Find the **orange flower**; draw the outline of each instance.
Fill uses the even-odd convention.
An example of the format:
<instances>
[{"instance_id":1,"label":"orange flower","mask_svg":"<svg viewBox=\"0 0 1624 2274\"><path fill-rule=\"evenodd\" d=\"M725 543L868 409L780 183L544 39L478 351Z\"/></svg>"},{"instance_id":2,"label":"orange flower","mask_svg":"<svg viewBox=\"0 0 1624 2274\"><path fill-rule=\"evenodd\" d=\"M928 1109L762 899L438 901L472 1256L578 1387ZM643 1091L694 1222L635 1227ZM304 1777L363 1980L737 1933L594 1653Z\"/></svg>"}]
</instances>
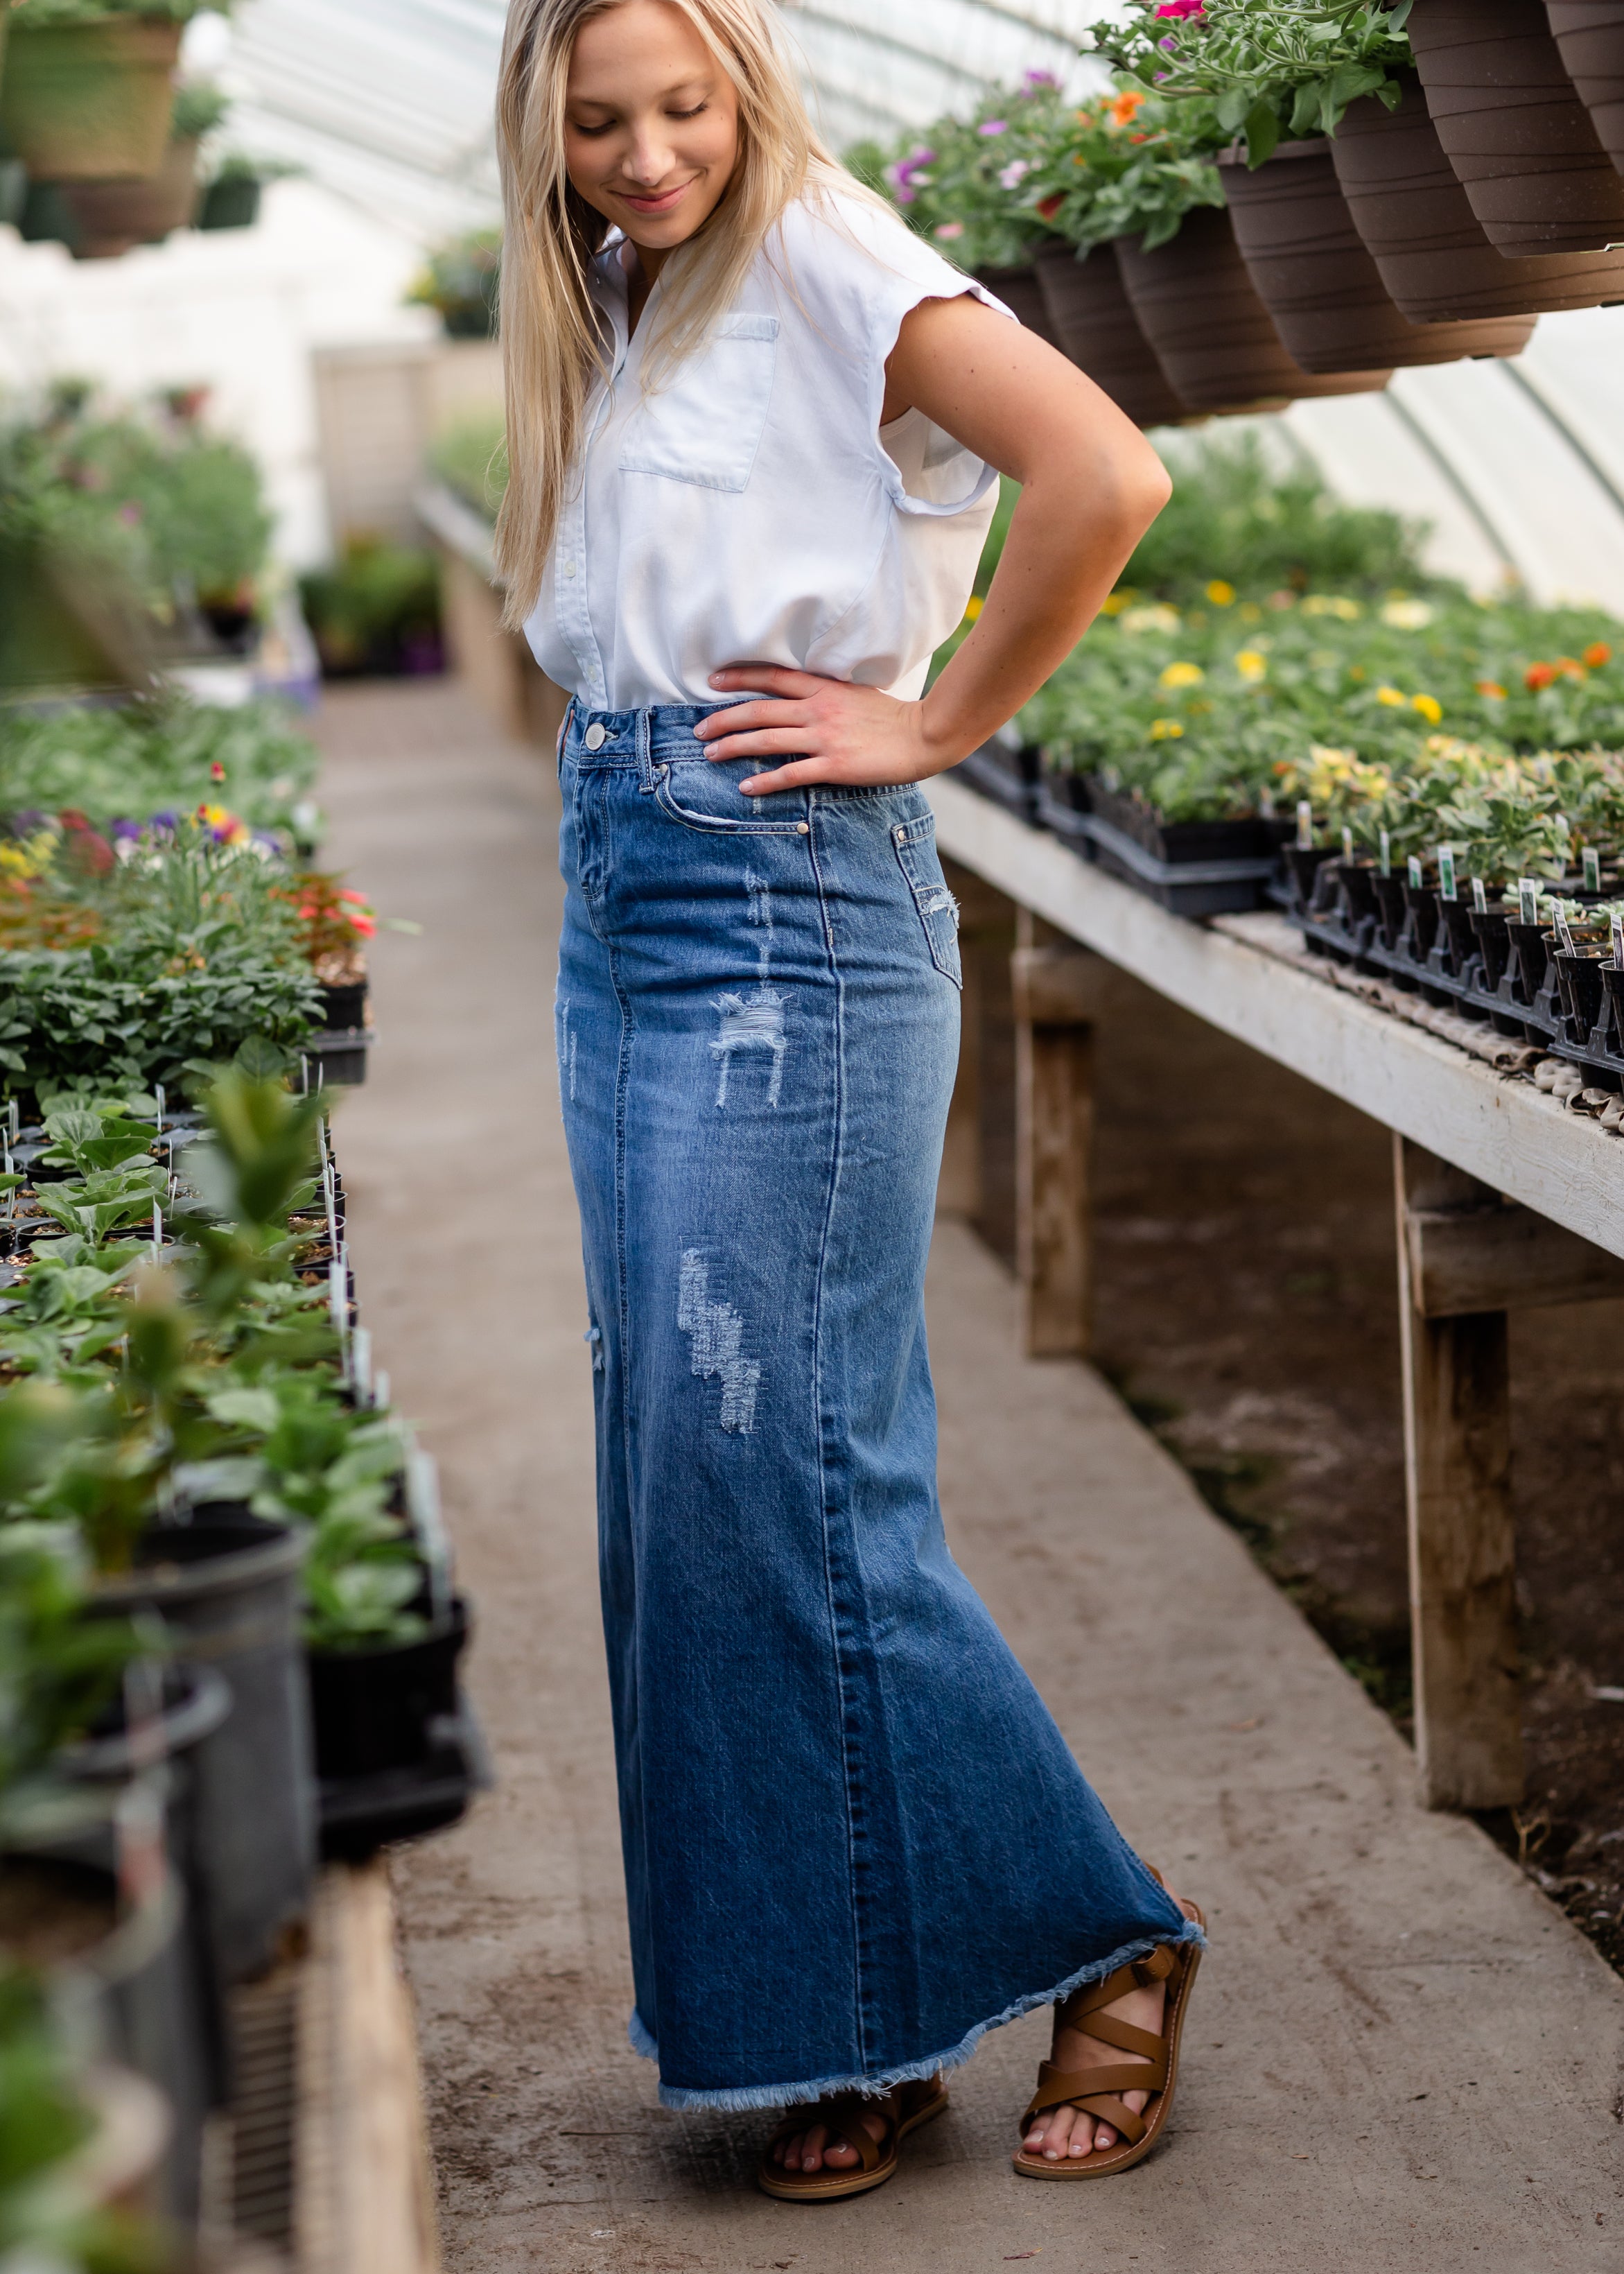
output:
<instances>
[{"instance_id":1,"label":"orange flower","mask_svg":"<svg viewBox=\"0 0 1624 2274\"><path fill-rule=\"evenodd\" d=\"M1144 95L1139 92L1129 91L1120 94L1109 107L1113 122L1118 125L1129 125L1137 116L1145 101Z\"/></svg>"},{"instance_id":2,"label":"orange flower","mask_svg":"<svg viewBox=\"0 0 1624 2274\"><path fill-rule=\"evenodd\" d=\"M1506 699L1507 690L1504 686L1491 679L1482 679L1475 682L1477 691L1485 697L1502 700Z\"/></svg>"},{"instance_id":3,"label":"orange flower","mask_svg":"<svg viewBox=\"0 0 1624 2274\"><path fill-rule=\"evenodd\" d=\"M1583 655L1583 663L1594 669L1598 669L1609 662L1613 652L1608 643L1598 641L1586 647Z\"/></svg>"},{"instance_id":4,"label":"orange flower","mask_svg":"<svg viewBox=\"0 0 1624 2274\"><path fill-rule=\"evenodd\" d=\"M1582 681L1587 675L1584 668L1576 659L1561 655L1555 661L1554 669L1556 673L1577 681Z\"/></svg>"},{"instance_id":5,"label":"orange flower","mask_svg":"<svg viewBox=\"0 0 1624 2274\"><path fill-rule=\"evenodd\" d=\"M1537 692L1551 685L1558 674L1556 666L1544 662L1536 662L1528 667L1524 674L1524 684L1528 690Z\"/></svg>"}]
</instances>

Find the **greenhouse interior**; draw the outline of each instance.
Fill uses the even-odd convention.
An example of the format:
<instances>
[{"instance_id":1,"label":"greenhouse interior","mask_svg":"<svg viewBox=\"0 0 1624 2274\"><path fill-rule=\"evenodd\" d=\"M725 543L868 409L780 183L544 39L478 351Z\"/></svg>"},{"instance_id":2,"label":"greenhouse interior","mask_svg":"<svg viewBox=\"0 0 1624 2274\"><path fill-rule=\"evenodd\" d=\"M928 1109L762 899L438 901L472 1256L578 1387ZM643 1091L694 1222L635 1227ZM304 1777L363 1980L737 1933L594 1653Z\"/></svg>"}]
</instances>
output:
<instances>
[{"instance_id":1,"label":"greenhouse interior","mask_svg":"<svg viewBox=\"0 0 1624 2274\"><path fill-rule=\"evenodd\" d=\"M1106 2273L1617 2269L1624 2211L1624 5L1618 0L196 0L0 1L0 2274L628 2274L643 2268L953 2274L1026 2260ZM738 765L811 765L767 794L706 760L700 714L733 698L801 706ZM806 543L809 634L735 655ZM891 578L919 669L838 640ZM1139 2186L1086 2200L1021 2186L1144 2161ZM665 320L687 275L727 282L692 334ZM852 949L872 892L904 924L872 965ZM1063 1847L1059 1816L1086 1805L1107 1845ZM920 1292L896 1256L918 1185ZM808 471L848 403L866 430Z\"/></svg>"}]
</instances>

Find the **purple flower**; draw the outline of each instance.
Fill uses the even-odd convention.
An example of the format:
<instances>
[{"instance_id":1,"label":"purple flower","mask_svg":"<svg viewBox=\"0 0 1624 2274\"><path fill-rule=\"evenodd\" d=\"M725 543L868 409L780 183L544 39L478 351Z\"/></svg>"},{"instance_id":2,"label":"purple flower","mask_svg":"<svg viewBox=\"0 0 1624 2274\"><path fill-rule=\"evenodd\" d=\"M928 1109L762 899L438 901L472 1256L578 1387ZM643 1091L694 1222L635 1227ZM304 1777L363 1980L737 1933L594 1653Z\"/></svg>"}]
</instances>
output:
<instances>
[{"instance_id":1,"label":"purple flower","mask_svg":"<svg viewBox=\"0 0 1624 2274\"><path fill-rule=\"evenodd\" d=\"M995 137L1007 132L1008 121L999 119L982 123L978 128L978 133L984 137Z\"/></svg>"},{"instance_id":2,"label":"purple flower","mask_svg":"<svg viewBox=\"0 0 1624 2274\"><path fill-rule=\"evenodd\" d=\"M142 825L135 820L125 817L113 819L110 825L110 833L116 840L139 840L142 833Z\"/></svg>"},{"instance_id":3,"label":"purple flower","mask_svg":"<svg viewBox=\"0 0 1624 2274\"><path fill-rule=\"evenodd\" d=\"M1024 76L1024 81L1028 89L1035 90L1043 87L1056 87L1060 84L1056 75L1045 70L1027 70Z\"/></svg>"},{"instance_id":4,"label":"purple flower","mask_svg":"<svg viewBox=\"0 0 1624 2274\"><path fill-rule=\"evenodd\" d=\"M19 834L32 834L45 825L46 817L41 810L30 809L17 814L13 817L13 827Z\"/></svg>"},{"instance_id":5,"label":"purple flower","mask_svg":"<svg viewBox=\"0 0 1624 2274\"><path fill-rule=\"evenodd\" d=\"M1009 192L1016 189L1026 174L1032 170L1032 162L1023 158L1018 158L1001 169L997 177L1000 185Z\"/></svg>"},{"instance_id":6,"label":"purple flower","mask_svg":"<svg viewBox=\"0 0 1624 2274\"><path fill-rule=\"evenodd\" d=\"M149 826L154 830L175 833L178 827L178 814L173 809L166 809L154 813L150 818Z\"/></svg>"}]
</instances>

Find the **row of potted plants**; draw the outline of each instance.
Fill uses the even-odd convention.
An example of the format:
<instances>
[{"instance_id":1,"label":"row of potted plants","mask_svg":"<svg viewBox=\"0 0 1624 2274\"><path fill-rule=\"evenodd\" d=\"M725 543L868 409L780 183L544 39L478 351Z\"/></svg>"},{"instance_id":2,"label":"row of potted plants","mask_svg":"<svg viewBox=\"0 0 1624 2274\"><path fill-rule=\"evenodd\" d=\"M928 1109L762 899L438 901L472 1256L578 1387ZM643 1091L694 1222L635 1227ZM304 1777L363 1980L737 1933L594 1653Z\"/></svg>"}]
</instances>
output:
<instances>
[{"instance_id":1,"label":"row of potted plants","mask_svg":"<svg viewBox=\"0 0 1624 2274\"><path fill-rule=\"evenodd\" d=\"M478 1775L477 1750L455 1688L467 1615L454 1593L426 1467L373 1370L348 1269L343 1189L318 1099L236 1071L216 1080L199 1112L168 1113L161 1096L53 1107L10 1125L4 1309L0 1312L0 1623L10 1640L5 1744L0 1747L0 1946L4 1980L75 2018L68 2055L92 2088L109 2056L162 2091L169 2130L149 2141L149 2195L182 2227L197 2212L203 2122L232 2090L224 1994L271 1963L304 1909L318 1852L350 1853L453 1819ZM16 2167L0 2169L0 2233L4 2233Z\"/></svg>"},{"instance_id":2,"label":"row of potted plants","mask_svg":"<svg viewBox=\"0 0 1624 2274\"><path fill-rule=\"evenodd\" d=\"M1044 73L896 147L859 146L847 162L894 199L913 224L999 292L1145 425L1384 387L1395 367L1519 352L1540 312L1616 300L1624 280L1624 183L1606 140L1624 109L1613 99L1624 35L1605 9L1516 0L1129 0L1126 20L1094 29L1089 50L1116 68L1114 89L1074 105Z\"/></svg>"}]
</instances>

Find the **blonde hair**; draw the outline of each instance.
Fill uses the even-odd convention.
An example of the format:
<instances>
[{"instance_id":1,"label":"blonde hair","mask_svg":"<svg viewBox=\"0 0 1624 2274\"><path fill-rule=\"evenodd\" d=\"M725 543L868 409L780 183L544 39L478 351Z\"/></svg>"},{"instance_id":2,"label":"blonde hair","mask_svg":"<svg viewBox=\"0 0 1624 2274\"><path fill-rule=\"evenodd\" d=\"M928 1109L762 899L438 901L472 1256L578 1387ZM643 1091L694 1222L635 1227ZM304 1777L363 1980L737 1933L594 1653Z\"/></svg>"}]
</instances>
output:
<instances>
[{"instance_id":1,"label":"blonde hair","mask_svg":"<svg viewBox=\"0 0 1624 2274\"><path fill-rule=\"evenodd\" d=\"M499 86L496 132L505 213L500 304L507 408L508 487L496 529L495 561L507 587L506 620L517 628L534 606L579 446L590 372L606 369L602 330L588 287L588 270L610 226L570 185L564 161L565 101L570 57L580 28L624 0L510 0ZM816 134L763 0L669 0L688 18L733 84L739 106L739 162L722 200L695 237L673 253L662 273L661 304L643 362L650 383L696 347L733 300L774 223L814 176L838 170Z\"/></svg>"}]
</instances>

